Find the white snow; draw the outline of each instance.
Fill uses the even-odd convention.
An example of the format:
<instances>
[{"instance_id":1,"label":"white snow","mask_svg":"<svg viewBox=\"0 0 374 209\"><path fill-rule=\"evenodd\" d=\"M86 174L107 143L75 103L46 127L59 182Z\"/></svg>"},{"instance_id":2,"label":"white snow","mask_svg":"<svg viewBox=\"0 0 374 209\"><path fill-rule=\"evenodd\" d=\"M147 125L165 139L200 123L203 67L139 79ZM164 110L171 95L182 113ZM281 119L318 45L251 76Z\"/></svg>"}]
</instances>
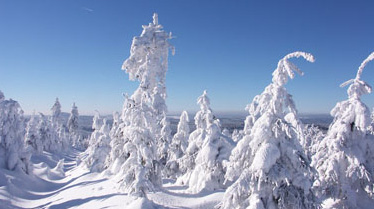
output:
<instances>
[{"instance_id":1,"label":"white snow","mask_svg":"<svg viewBox=\"0 0 374 209\"><path fill-rule=\"evenodd\" d=\"M186 187L174 185L173 181L164 179L163 189L154 193L147 194L148 199L132 197L125 193L118 191L118 183L102 173L91 173L87 170L76 165L75 158L80 153L76 150L71 150L67 154L61 155L52 154L47 152L31 157L34 164L33 176L15 172L0 168L0 208L48 208L52 209L73 208L116 208L121 209L126 208L130 209L161 208L212 208L219 202L223 195L223 191L218 191L193 195L185 192Z\"/></svg>"}]
</instances>

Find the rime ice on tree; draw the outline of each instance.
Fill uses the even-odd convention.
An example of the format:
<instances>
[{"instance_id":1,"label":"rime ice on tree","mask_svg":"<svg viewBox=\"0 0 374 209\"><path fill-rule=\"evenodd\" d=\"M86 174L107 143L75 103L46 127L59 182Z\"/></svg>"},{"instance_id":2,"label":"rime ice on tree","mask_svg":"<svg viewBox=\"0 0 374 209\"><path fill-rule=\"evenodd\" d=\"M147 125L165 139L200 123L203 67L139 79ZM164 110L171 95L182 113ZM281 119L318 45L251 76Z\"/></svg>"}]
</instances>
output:
<instances>
[{"instance_id":1,"label":"rime ice on tree","mask_svg":"<svg viewBox=\"0 0 374 209\"><path fill-rule=\"evenodd\" d=\"M89 168L91 172L100 172L104 170L106 166L105 161L106 163L106 158L109 156L111 148L110 145L110 141L111 141L109 136L110 128L106 120L107 119L103 119L103 124L100 128L100 130L93 136L98 137L94 140L91 141L95 143L90 145L89 151L87 156L84 160L85 165Z\"/></svg>"},{"instance_id":2,"label":"rime ice on tree","mask_svg":"<svg viewBox=\"0 0 374 209\"><path fill-rule=\"evenodd\" d=\"M130 80L137 80L141 83L138 88L130 98L126 98L122 116L122 124L119 132L122 139L119 143L123 143L122 149L115 155L122 156L121 165L110 166L117 168L121 166L117 175L121 180L121 187L128 193L140 196L144 196L147 191L151 191L161 186L161 177L160 166L157 156L157 141L161 136L161 121L166 112L166 107L165 103L166 95L165 78L168 65L168 56L169 50L174 48L168 42L172 35L162 31L162 26L158 24L158 19L157 14L154 14L152 23L143 27L143 33L138 37L134 37L130 52L130 56L123 64L122 69L126 71L129 75ZM119 162L117 159L111 159L112 163Z\"/></svg>"},{"instance_id":3,"label":"rime ice on tree","mask_svg":"<svg viewBox=\"0 0 374 209\"><path fill-rule=\"evenodd\" d=\"M60 115L61 113L61 105L58 98L56 98L56 100L54 104L51 109L52 113L51 118L52 126L57 127L61 121Z\"/></svg>"},{"instance_id":4,"label":"rime ice on tree","mask_svg":"<svg viewBox=\"0 0 374 209\"><path fill-rule=\"evenodd\" d=\"M288 94L284 86L287 82L289 77L294 79L294 71L302 73L295 65L291 63L288 59L295 57L302 57L313 63L314 59L312 55L304 52L294 52L286 56L278 62L277 68L273 73L272 83L266 87L263 93L255 97L253 101L249 106L250 117L253 124L251 129L238 144L231 154L226 177L230 180L236 181L226 191L222 202L220 208L312 208L316 206L314 202L314 196L311 190L312 178L310 168L301 146L300 143L303 139L303 132L302 125L298 118L296 109L294 103L290 94Z\"/></svg>"},{"instance_id":5,"label":"rime ice on tree","mask_svg":"<svg viewBox=\"0 0 374 209\"><path fill-rule=\"evenodd\" d=\"M30 149L30 151L40 154L43 152L43 143L38 132L37 125L38 127L38 118L33 114L28 122L26 127L25 142L27 149Z\"/></svg>"},{"instance_id":6,"label":"rime ice on tree","mask_svg":"<svg viewBox=\"0 0 374 209\"><path fill-rule=\"evenodd\" d=\"M178 159L180 159L184 154L187 148L188 144L188 140L190 132L189 123L189 119L187 111L183 111L180 117L180 119L177 128L177 132L173 137L172 142L170 146L169 152L168 161L164 169L164 174L165 172L166 177L175 178L181 175L181 173L179 169Z\"/></svg>"},{"instance_id":7,"label":"rime ice on tree","mask_svg":"<svg viewBox=\"0 0 374 209\"><path fill-rule=\"evenodd\" d=\"M158 146L157 144L158 149L157 154L159 161L162 166L165 166L168 158L169 152L169 148L171 141L172 138L171 133L172 131L170 127L170 123L167 118L165 114L164 114L163 118L161 121L161 131L160 136L158 140Z\"/></svg>"},{"instance_id":8,"label":"rime ice on tree","mask_svg":"<svg viewBox=\"0 0 374 209\"><path fill-rule=\"evenodd\" d=\"M32 170L32 165L30 162L31 153L26 151L24 145L25 127L24 123L23 112L18 102L11 99L6 100L2 92L0 90L0 168L4 168L10 170L21 171L30 174Z\"/></svg>"},{"instance_id":9,"label":"rime ice on tree","mask_svg":"<svg viewBox=\"0 0 374 209\"><path fill-rule=\"evenodd\" d=\"M312 157L312 164L317 170L319 174L319 178L314 185L319 197L323 199L328 198L334 199L331 206L337 208L366 208L370 207L374 204L373 197L373 162L374 156L373 137L367 137L366 132L367 128L370 123L370 112L367 106L360 99L362 95L371 93L371 87L365 82L361 80L361 75L364 68L369 61L374 60L374 52L359 66L356 78L343 83L341 87L349 85L347 92L348 94L348 100L338 102L331 112L334 119L325 138L321 142L318 147L317 153Z\"/></svg>"},{"instance_id":10,"label":"rime ice on tree","mask_svg":"<svg viewBox=\"0 0 374 209\"><path fill-rule=\"evenodd\" d=\"M196 113L195 118L196 130L192 132L189 138L189 143L185 155L179 160L180 171L185 174L179 177L177 182L180 184L185 184L189 186L189 191L193 193L197 193L203 190L210 191L224 187L224 175L225 171L222 164L223 161L228 159L231 149L231 144L227 141L232 141L221 134L221 129L219 120L215 118L210 107L210 101L205 90L203 94L199 97L197 102L200 106L200 111Z\"/></svg>"},{"instance_id":11,"label":"rime ice on tree","mask_svg":"<svg viewBox=\"0 0 374 209\"><path fill-rule=\"evenodd\" d=\"M67 127L69 131L71 141L74 147L78 147L82 149L83 145L80 138L79 129L79 115L77 106L73 103L70 116L69 117L67 124Z\"/></svg>"},{"instance_id":12,"label":"rime ice on tree","mask_svg":"<svg viewBox=\"0 0 374 209\"><path fill-rule=\"evenodd\" d=\"M207 95L207 91L204 91L203 95L199 96L196 103L200 106L200 110L196 114L194 118L196 129L190 134L188 142L189 143L184 156L179 160L179 166L180 170L183 175L178 178L177 180L177 184L188 185L191 173L195 167L195 162L196 156L201 149L203 144L204 138L206 137L207 127L213 123L213 115L212 111L210 107L210 101Z\"/></svg>"}]
</instances>

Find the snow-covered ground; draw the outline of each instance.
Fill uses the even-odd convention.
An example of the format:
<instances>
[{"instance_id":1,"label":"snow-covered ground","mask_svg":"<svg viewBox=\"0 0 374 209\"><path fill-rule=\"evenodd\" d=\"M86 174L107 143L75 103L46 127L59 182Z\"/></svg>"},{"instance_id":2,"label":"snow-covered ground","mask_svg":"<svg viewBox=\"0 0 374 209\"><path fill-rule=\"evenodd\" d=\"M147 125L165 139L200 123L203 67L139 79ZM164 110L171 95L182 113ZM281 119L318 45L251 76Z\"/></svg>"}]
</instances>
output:
<instances>
[{"instance_id":1,"label":"snow-covered ground","mask_svg":"<svg viewBox=\"0 0 374 209\"><path fill-rule=\"evenodd\" d=\"M68 154L60 156L44 152L43 155L33 156L34 170L31 176L10 171L4 169L0 169L0 209L17 208L48 208L52 209L77 208L146 208L212 208L219 202L223 195L224 191L219 191L211 193L187 194L185 186L176 186L172 180L164 179L162 191L148 194L150 202L143 199L137 199L121 192L117 187L117 182L108 178L104 174L96 173L91 173L87 170L81 167L76 165L76 157L80 152L76 150L72 150ZM59 170L57 164L62 159L64 159L63 168L63 172Z\"/></svg>"}]
</instances>

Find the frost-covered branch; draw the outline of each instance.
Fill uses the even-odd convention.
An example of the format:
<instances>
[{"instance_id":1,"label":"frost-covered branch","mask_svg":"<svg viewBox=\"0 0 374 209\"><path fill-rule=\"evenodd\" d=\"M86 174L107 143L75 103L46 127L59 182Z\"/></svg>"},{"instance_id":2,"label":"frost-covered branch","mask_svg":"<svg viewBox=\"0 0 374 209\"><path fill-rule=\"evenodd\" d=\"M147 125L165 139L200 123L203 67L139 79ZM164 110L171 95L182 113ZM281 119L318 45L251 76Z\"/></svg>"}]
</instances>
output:
<instances>
[{"instance_id":1,"label":"frost-covered branch","mask_svg":"<svg viewBox=\"0 0 374 209\"><path fill-rule=\"evenodd\" d=\"M314 62L315 60L312 54L304 52L298 51L286 55L285 57L280 60L279 60L277 68L273 73L273 80L272 78L273 83L277 84L281 86L285 85L287 82L289 76L292 80L294 77L294 71L300 74L301 75L303 75L303 72L294 64L289 61L289 59L302 57L306 60L310 62Z\"/></svg>"}]
</instances>

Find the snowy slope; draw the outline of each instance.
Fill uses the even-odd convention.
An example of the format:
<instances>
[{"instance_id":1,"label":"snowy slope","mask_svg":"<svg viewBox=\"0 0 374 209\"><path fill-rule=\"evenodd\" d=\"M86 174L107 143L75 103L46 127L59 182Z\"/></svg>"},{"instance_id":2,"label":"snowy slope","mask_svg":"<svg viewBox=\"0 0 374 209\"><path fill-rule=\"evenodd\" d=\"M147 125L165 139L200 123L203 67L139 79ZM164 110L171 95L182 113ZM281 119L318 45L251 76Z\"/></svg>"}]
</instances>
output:
<instances>
[{"instance_id":1,"label":"snowy slope","mask_svg":"<svg viewBox=\"0 0 374 209\"><path fill-rule=\"evenodd\" d=\"M164 180L164 190L155 193L147 194L152 203L143 199L136 199L118 191L117 186L117 182L108 179L105 175L96 173L90 173L86 170L76 166L75 159L79 152L73 149L69 154L62 156L58 156L45 152L39 156L35 156L31 159L34 164L34 176L29 176L2 169L0 171L0 208L48 208L52 209L73 208L152 208L212 208L219 202L223 195L223 191L212 193L191 194L185 193L186 187L175 186L171 180ZM61 172L56 166L61 158L64 158L64 172Z\"/></svg>"}]
</instances>

